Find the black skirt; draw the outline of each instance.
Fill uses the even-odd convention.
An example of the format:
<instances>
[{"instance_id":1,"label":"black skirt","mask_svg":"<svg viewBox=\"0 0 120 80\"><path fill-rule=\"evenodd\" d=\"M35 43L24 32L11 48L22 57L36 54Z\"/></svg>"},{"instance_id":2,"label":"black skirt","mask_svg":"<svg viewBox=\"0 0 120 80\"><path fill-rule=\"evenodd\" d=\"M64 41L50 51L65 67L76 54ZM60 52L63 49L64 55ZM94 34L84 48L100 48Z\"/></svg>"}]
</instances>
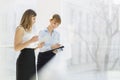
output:
<instances>
[{"instance_id":1,"label":"black skirt","mask_svg":"<svg viewBox=\"0 0 120 80\"><path fill-rule=\"evenodd\" d=\"M51 51L47 51L45 52L40 52L38 56L37 65L37 72L41 70L55 55L56 54Z\"/></svg>"},{"instance_id":2,"label":"black skirt","mask_svg":"<svg viewBox=\"0 0 120 80\"><path fill-rule=\"evenodd\" d=\"M36 73L35 60L35 54L34 49L26 48L22 50L21 51L21 52L17 60L16 69L16 80L30 80L34 77L37 75L35 75Z\"/></svg>"}]
</instances>

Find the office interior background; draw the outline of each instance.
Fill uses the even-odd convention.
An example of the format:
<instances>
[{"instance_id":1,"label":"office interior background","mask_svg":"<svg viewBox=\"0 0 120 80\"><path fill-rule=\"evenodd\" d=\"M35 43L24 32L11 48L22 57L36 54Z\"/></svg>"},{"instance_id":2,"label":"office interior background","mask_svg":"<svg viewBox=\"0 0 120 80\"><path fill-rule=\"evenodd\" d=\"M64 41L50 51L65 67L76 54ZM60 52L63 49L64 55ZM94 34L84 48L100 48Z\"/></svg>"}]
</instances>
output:
<instances>
[{"instance_id":1,"label":"office interior background","mask_svg":"<svg viewBox=\"0 0 120 80\"><path fill-rule=\"evenodd\" d=\"M64 50L58 54L57 55L45 68L42 73L40 73L41 80L119 80L120 78L120 0L0 0L0 79L3 80L16 80L16 60L19 54L19 52L15 52L13 47L15 30L17 26L18 26L22 15L25 10L30 8L36 11L37 13L37 17L35 26L36 34L41 30L45 28L49 24L49 20L54 13L57 13L61 15L62 23L58 29L57 30L61 35L61 44L65 46Z\"/></svg>"}]
</instances>

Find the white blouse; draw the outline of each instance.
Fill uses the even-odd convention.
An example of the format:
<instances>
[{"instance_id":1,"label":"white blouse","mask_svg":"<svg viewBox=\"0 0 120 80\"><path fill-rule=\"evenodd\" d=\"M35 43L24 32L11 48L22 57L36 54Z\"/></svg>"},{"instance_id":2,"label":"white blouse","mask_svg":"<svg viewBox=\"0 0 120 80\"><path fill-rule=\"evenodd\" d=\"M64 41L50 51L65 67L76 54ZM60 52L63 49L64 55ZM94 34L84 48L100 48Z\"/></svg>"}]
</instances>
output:
<instances>
[{"instance_id":1,"label":"white blouse","mask_svg":"<svg viewBox=\"0 0 120 80\"><path fill-rule=\"evenodd\" d=\"M24 30L24 35L22 39L23 42L25 42L29 40L34 36L35 36L35 32L33 30L30 32L28 32ZM30 44L25 48L36 48L37 47L37 43L39 42L34 42Z\"/></svg>"}]
</instances>

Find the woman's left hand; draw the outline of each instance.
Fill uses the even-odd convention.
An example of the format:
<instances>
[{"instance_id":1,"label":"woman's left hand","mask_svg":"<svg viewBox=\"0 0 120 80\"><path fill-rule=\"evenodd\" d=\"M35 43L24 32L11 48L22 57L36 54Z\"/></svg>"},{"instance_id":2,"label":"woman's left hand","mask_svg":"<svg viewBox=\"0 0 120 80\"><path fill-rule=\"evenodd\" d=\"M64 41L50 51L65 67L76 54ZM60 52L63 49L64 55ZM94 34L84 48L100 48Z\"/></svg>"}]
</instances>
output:
<instances>
[{"instance_id":1,"label":"woman's left hand","mask_svg":"<svg viewBox=\"0 0 120 80\"><path fill-rule=\"evenodd\" d=\"M44 46L45 42L40 42L42 43L38 43L37 47L34 49L42 48Z\"/></svg>"}]
</instances>

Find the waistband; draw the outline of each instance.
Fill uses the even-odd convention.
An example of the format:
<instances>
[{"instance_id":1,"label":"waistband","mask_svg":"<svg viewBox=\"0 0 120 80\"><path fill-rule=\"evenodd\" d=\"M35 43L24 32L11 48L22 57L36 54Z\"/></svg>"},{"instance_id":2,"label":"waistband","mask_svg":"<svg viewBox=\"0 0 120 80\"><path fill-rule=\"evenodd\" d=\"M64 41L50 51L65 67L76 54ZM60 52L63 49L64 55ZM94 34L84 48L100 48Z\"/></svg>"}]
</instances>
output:
<instances>
[{"instance_id":1,"label":"waistband","mask_svg":"<svg viewBox=\"0 0 120 80\"><path fill-rule=\"evenodd\" d=\"M25 48L21 50L21 52L28 51L34 51L34 48Z\"/></svg>"}]
</instances>

